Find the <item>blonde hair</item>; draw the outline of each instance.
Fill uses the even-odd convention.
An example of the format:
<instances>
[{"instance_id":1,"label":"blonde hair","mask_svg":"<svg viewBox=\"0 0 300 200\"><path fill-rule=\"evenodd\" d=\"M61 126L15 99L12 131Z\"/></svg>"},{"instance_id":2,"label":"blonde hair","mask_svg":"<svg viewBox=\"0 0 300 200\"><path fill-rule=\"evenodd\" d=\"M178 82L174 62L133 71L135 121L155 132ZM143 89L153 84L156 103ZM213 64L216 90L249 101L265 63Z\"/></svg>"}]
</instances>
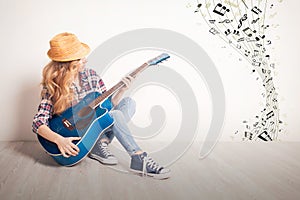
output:
<instances>
[{"instance_id":1,"label":"blonde hair","mask_svg":"<svg viewBox=\"0 0 300 200\"><path fill-rule=\"evenodd\" d=\"M62 62L52 61L44 67L43 72L43 78L41 84L46 89L50 95L50 99L52 100L53 106L54 114L59 114L69 107L70 108L74 93L70 87L73 81L76 74L78 74L79 66L80 68L79 60L74 60L76 61ZM42 90L41 95L42 98L45 98L46 93L45 90Z\"/></svg>"}]
</instances>

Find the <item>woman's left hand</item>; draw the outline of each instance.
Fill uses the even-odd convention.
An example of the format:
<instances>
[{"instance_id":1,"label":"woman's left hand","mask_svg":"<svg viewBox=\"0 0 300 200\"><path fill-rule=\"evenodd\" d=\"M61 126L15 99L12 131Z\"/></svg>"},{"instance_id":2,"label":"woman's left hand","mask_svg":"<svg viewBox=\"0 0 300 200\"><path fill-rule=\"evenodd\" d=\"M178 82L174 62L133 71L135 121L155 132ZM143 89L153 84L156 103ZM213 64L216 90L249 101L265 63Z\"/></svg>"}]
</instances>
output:
<instances>
[{"instance_id":1,"label":"woman's left hand","mask_svg":"<svg viewBox=\"0 0 300 200\"><path fill-rule=\"evenodd\" d=\"M118 104L122 97L125 91L128 90L132 83L135 78L129 75L123 78L122 79L123 84L124 82L124 86L118 90L119 91L115 93L112 97L112 103L114 106L118 105Z\"/></svg>"},{"instance_id":2,"label":"woman's left hand","mask_svg":"<svg viewBox=\"0 0 300 200\"><path fill-rule=\"evenodd\" d=\"M125 85L120 89L124 91L126 90L130 88L128 87L130 87L132 83L135 78L129 75L127 76L123 78L122 77L122 81Z\"/></svg>"}]
</instances>

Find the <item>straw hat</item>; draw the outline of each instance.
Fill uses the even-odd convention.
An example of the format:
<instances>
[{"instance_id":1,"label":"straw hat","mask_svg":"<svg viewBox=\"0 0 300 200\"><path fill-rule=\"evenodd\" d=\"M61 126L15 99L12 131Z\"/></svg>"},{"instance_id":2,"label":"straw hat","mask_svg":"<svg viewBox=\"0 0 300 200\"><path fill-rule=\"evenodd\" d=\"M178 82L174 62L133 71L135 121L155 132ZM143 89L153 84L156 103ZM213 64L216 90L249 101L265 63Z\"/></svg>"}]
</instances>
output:
<instances>
[{"instance_id":1,"label":"straw hat","mask_svg":"<svg viewBox=\"0 0 300 200\"><path fill-rule=\"evenodd\" d=\"M63 62L75 60L80 59L84 57L90 52L90 48L87 44L81 43L78 39L74 34L65 32L66 33L61 33L53 37L50 41L50 48L47 54L50 59L54 61L58 61Z\"/></svg>"}]
</instances>

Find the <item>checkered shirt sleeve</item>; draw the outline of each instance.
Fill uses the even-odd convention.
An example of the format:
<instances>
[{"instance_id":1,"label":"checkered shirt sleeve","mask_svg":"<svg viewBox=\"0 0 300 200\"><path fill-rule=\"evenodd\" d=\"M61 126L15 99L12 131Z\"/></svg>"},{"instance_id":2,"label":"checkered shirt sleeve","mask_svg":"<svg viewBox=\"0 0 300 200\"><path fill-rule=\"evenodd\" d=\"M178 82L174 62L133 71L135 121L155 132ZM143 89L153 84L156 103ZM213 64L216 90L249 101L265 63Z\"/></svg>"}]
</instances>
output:
<instances>
[{"instance_id":1,"label":"checkered shirt sleeve","mask_svg":"<svg viewBox=\"0 0 300 200\"><path fill-rule=\"evenodd\" d=\"M53 114L53 105L51 100L50 99L50 95L45 87L44 89L43 87L43 94L44 94L38 107L38 112L35 114L32 125L32 129L34 133L37 133L38 128L42 125L44 124L48 126L49 122L49 119L51 119Z\"/></svg>"}]
</instances>

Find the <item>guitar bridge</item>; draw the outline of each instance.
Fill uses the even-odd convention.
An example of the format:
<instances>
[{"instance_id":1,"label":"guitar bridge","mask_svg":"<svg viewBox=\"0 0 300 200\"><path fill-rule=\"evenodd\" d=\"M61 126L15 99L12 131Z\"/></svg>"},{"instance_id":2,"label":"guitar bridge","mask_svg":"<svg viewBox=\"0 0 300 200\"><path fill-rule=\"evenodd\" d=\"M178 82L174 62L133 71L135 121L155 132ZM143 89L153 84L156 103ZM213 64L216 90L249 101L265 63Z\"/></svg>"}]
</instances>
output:
<instances>
[{"instance_id":1,"label":"guitar bridge","mask_svg":"<svg viewBox=\"0 0 300 200\"><path fill-rule=\"evenodd\" d=\"M70 121L68 121L68 120L64 118L62 121L63 124L65 128L66 128L71 131L75 129L74 128Z\"/></svg>"}]
</instances>

